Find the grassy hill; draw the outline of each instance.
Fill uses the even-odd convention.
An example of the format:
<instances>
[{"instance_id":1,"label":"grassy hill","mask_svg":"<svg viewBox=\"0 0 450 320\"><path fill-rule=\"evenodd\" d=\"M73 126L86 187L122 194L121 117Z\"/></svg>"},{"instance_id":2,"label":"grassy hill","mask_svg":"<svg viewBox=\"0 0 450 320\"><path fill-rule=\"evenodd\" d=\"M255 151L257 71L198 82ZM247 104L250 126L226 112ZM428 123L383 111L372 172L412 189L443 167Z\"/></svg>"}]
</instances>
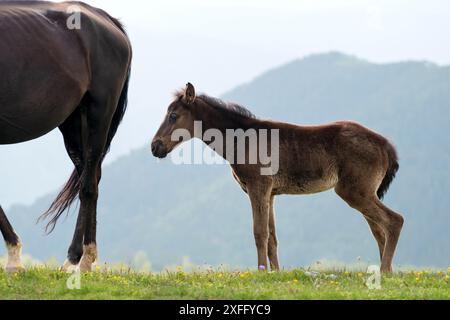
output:
<instances>
[{"instance_id":1,"label":"grassy hill","mask_svg":"<svg viewBox=\"0 0 450 320\"><path fill-rule=\"evenodd\" d=\"M345 119L358 121L389 137L397 145L401 159L401 170L385 202L394 209L404 214L406 223L396 262L401 265L448 267L450 263L450 197L450 69L425 62L407 62L379 65L337 53L308 57L272 70L254 80L224 95L226 99L240 102L261 117L305 124L316 124ZM229 168L225 166L175 166L169 162L156 162L147 146L115 162L104 170L99 207L99 236L100 256L105 261L121 261L132 263L137 253L143 254L151 261L154 269L159 270L168 264L178 264L187 256L194 264L228 265L239 267L253 266L256 258L251 225L251 214L249 201L232 179ZM353 262L359 257L378 263L378 251L364 219L335 196L333 192L307 197L280 197L276 205L280 243L280 258L284 266L301 266L323 259ZM17 206L9 213L24 241L26 252L40 259L63 258L72 235L75 218L73 214L51 237L43 237L42 228L33 223L52 201L54 195L43 198L30 207Z\"/></svg>"},{"instance_id":2,"label":"grassy hill","mask_svg":"<svg viewBox=\"0 0 450 320\"><path fill-rule=\"evenodd\" d=\"M78 290L69 290L67 285L70 275L44 268L37 268L23 274L9 275L0 272L0 296L10 299L53 300L158 300L177 299L196 300L317 300L415 300L450 300L449 276L444 273L409 272L386 277L382 281L382 290L369 290L366 284L368 276L362 273L341 272L337 273L328 272L312 276L303 270L296 270L274 273L214 271L204 272L185 272L180 269L176 272L160 274L141 274L130 272L116 272L104 271L80 276ZM70 281L70 288L74 289L77 281Z\"/></svg>"}]
</instances>

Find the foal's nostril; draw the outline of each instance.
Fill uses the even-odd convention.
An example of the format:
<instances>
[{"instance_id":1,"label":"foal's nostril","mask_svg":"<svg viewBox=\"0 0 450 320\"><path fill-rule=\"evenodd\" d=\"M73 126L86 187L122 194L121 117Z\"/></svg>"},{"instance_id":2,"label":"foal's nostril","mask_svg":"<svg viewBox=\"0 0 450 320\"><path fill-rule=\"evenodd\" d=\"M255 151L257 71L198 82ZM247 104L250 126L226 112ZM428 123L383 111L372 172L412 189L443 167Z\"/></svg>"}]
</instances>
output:
<instances>
[{"instance_id":1,"label":"foal's nostril","mask_svg":"<svg viewBox=\"0 0 450 320\"><path fill-rule=\"evenodd\" d=\"M157 152L160 144L159 141L156 141L152 143L152 148L151 146L152 152L155 155Z\"/></svg>"},{"instance_id":2,"label":"foal's nostril","mask_svg":"<svg viewBox=\"0 0 450 320\"><path fill-rule=\"evenodd\" d=\"M163 154L164 146L163 142L158 140L153 143L152 144L152 151L153 155L157 157L161 157Z\"/></svg>"}]
</instances>

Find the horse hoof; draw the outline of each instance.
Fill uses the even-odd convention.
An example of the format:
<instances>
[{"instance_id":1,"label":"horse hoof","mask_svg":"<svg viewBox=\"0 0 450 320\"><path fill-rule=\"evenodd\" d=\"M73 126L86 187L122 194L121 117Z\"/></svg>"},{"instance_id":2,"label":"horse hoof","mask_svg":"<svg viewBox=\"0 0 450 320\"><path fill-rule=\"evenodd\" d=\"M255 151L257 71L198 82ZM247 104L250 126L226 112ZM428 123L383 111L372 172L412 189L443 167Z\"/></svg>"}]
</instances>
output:
<instances>
[{"instance_id":1,"label":"horse hoof","mask_svg":"<svg viewBox=\"0 0 450 320\"><path fill-rule=\"evenodd\" d=\"M73 264L68 260L66 260L62 268L62 271L68 273L72 274L78 270L78 266Z\"/></svg>"},{"instance_id":2,"label":"horse hoof","mask_svg":"<svg viewBox=\"0 0 450 320\"><path fill-rule=\"evenodd\" d=\"M26 272L26 269L21 266L16 266L14 267L6 267L6 272L9 274L15 274L22 273Z\"/></svg>"},{"instance_id":3,"label":"horse hoof","mask_svg":"<svg viewBox=\"0 0 450 320\"><path fill-rule=\"evenodd\" d=\"M96 263L97 259L97 248L95 244L93 244L84 247L84 253L80 263L80 271L83 273L88 273L92 272L93 268L93 265Z\"/></svg>"},{"instance_id":4,"label":"horse hoof","mask_svg":"<svg viewBox=\"0 0 450 320\"><path fill-rule=\"evenodd\" d=\"M85 264L80 264L80 272L83 273L91 273L93 268L92 269L92 264L88 263L83 263Z\"/></svg>"}]
</instances>

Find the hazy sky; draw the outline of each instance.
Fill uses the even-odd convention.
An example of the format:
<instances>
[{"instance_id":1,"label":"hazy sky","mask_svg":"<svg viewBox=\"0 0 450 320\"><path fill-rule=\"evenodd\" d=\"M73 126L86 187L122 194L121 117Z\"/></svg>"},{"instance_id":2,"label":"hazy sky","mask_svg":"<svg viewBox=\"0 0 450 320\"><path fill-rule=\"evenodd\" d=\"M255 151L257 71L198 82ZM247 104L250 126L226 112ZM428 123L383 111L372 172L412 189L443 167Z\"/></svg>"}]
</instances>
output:
<instances>
[{"instance_id":1,"label":"hazy sky","mask_svg":"<svg viewBox=\"0 0 450 320\"><path fill-rule=\"evenodd\" d=\"M88 0L90 4L104 9L114 16L120 18L127 28L134 47L133 77L131 82L129 110L108 158L109 162L133 149L148 144L156 130L174 91L190 81L196 85L198 90L213 95L219 95L238 85L249 81L266 70L312 53L339 51L377 62L387 62L403 60L428 60L441 64L450 64L450 1L446 0L387 0L367 1L363 0L295 1L229 0L225 1L209 0L182 1ZM1 203L27 202L58 187L66 178L72 166L66 156L59 133L56 132L35 142L9 147L1 147L0 187L15 184L14 173L18 171L32 176L37 172L48 172L58 177L56 185L53 181L46 186L35 187L31 181L27 183L20 199L0 190ZM34 159L33 164L26 160L30 157Z\"/></svg>"}]
</instances>

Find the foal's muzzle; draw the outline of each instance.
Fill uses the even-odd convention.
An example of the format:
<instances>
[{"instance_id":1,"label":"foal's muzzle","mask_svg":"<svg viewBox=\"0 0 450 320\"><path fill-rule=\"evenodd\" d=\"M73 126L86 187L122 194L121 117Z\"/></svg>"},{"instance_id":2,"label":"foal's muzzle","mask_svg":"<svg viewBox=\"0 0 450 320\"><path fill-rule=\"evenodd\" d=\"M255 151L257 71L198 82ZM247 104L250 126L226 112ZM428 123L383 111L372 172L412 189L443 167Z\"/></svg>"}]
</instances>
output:
<instances>
[{"instance_id":1,"label":"foal's muzzle","mask_svg":"<svg viewBox=\"0 0 450 320\"><path fill-rule=\"evenodd\" d=\"M154 156L161 159L166 158L168 153L166 148L162 141L158 140L152 143L152 152Z\"/></svg>"}]
</instances>

